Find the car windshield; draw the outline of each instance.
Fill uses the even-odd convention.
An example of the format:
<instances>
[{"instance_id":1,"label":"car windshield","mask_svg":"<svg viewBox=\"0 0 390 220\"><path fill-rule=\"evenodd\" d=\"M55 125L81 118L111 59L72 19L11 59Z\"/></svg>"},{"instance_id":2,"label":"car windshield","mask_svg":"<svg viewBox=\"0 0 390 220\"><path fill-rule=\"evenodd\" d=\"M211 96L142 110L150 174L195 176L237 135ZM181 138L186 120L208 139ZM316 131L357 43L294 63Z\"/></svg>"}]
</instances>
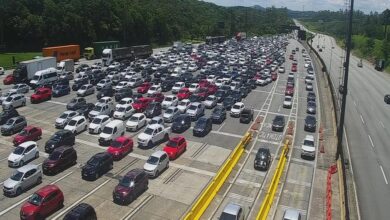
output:
<instances>
[{"instance_id":1,"label":"car windshield","mask_svg":"<svg viewBox=\"0 0 390 220\"><path fill-rule=\"evenodd\" d=\"M181 103L180 101L178 105L182 106L186 106L187 104L187 102L185 102L181 101Z\"/></svg>"},{"instance_id":2,"label":"car windshield","mask_svg":"<svg viewBox=\"0 0 390 220\"><path fill-rule=\"evenodd\" d=\"M310 140L304 140L304 143L302 143L306 146L314 146L314 142Z\"/></svg>"},{"instance_id":3,"label":"car windshield","mask_svg":"<svg viewBox=\"0 0 390 220\"><path fill-rule=\"evenodd\" d=\"M12 125L14 123L14 119L9 119L11 120L8 120L6 124L8 125Z\"/></svg>"},{"instance_id":4,"label":"car windshield","mask_svg":"<svg viewBox=\"0 0 390 220\"><path fill-rule=\"evenodd\" d=\"M49 155L49 160L58 160L60 158L61 154L60 152L55 151L53 152Z\"/></svg>"},{"instance_id":5,"label":"car windshield","mask_svg":"<svg viewBox=\"0 0 390 220\"><path fill-rule=\"evenodd\" d=\"M166 110L165 113L170 114L174 113L173 112L173 109L170 108Z\"/></svg>"},{"instance_id":6,"label":"car windshield","mask_svg":"<svg viewBox=\"0 0 390 220\"><path fill-rule=\"evenodd\" d=\"M100 105L96 106L95 106L93 110L99 112L102 110L102 106L98 106Z\"/></svg>"},{"instance_id":7,"label":"car windshield","mask_svg":"<svg viewBox=\"0 0 390 220\"><path fill-rule=\"evenodd\" d=\"M12 101L13 98L11 97L7 97L5 101L9 102Z\"/></svg>"},{"instance_id":8,"label":"car windshield","mask_svg":"<svg viewBox=\"0 0 390 220\"><path fill-rule=\"evenodd\" d=\"M34 205L39 206L41 203L43 199L39 194L35 193L29 198L28 202Z\"/></svg>"},{"instance_id":9,"label":"car windshield","mask_svg":"<svg viewBox=\"0 0 390 220\"><path fill-rule=\"evenodd\" d=\"M205 99L208 101L214 101L214 97L210 96L209 96Z\"/></svg>"},{"instance_id":10,"label":"car windshield","mask_svg":"<svg viewBox=\"0 0 390 220\"><path fill-rule=\"evenodd\" d=\"M167 144L167 146L172 147L177 147L177 142L175 141L170 140Z\"/></svg>"},{"instance_id":11,"label":"car windshield","mask_svg":"<svg viewBox=\"0 0 390 220\"><path fill-rule=\"evenodd\" d=\"M174 87L181 87L181 83L176 83Z\"/></svg>"},{"instance_id":12,"label":"car windshield","mask_svg":"<svg viewBox=\"0 0 390 220\"><path fill-rule=\"evenodd\" d=\"M134 185L134 179L131 177L126 176L124 177L120 180L119 185L126 187L131 187L129 186Z\"/></svg>"},{"instance_id":13,"label":"car windshield","mask_svg":"<svg viewBox=\"0 0 390 220\"><path fill-rule=\"evenodd\" d=\"M36 75L34 75L33 78L33 80L39 80L40 78L40 76Z\"/></svg>"},{"instance_id":14,"label":"car windshield","mask_svg":"<svg viewBox=\"0 0 390 220\"><path fill-rule=\"evenodd\" d=\"M117 111L120 112L125 112L126 108L124 107L120 107L120 109L119 107Z\"/></svg>"},{"instance_id":15,"label":"car windshield","mask_svg":"<svg viewBox=\"0 0 390 220\"><path fill-rule=\"evenodd\" d=\"M172 97L167 97L166 96L165 101L172 101Z\"/></svg>"},{"instance_id":16,"label":"car windshield","mask_svg":"<svg viewBox=\"0 0 390 220\"><path fill-rule=\"evenodd\" d=\"M67 124L70 126L74 126L78 123L77 122L76 120L72 120Z\"/></svg>"},{"instance_id":17,"label":"car windshield","mask_svg":"<svg viewBox=\"0 0 390 220\"><path fill-rule=\"evenodd\" d=\"M100 160L96 157L95 156L91 158L87 161L87 164L94 166L97 166L99 164Z\"/></svg>"},{"instance_id":18,"label":"car windshield","mask_svg":"<svg viewBox=\"0 0 390 220\"><path fill-rule=\"evenodd\" d=\"M28 131L25 129L24 129L18 134L21 136L28 136Z\"/></svg>"},{"instance_id":19,"label":"car windshield","mask_svg":"<svg viewBox=\"0 0 390 220\"><path fill-rule=\"evenodd\" d=\"M9 178L12 180L16 181L20 181L22 178L24 174L23 172L17 171Z\"/></svg>"},{"instance_id":20,"label":"car windshield","mask_svg":"<svg viewBox=\"0 0 390 220\"><path fill-rule=\"evenodd\" d=\"M18 148L17 146L13 152L14 154L18 155L22 155L25 149L25 148L18 146Z\"/></svg>"},{"instance_id":21,"label":"car windshield","mask_svg":"<svg viewBox=\"0 0 390 220\"><path fill-rule=\"evenodd\" d=\"M122 147L123 143L118 141L113 141L111 145L111 147L118 148Z\"/></svg>"},{"instance_id":22,"label":"car windshield","mask_svg":"<svg viewBox=\"0 0 390 220\"><path fill-rule=\"evenodd\" d=\"M113 132L113 128L109 127L104 127L102 132L106 134L112 134Z\"/></svg>"},{"instance_id":23,"label":"car windshield","mask_svg":"<svg viewBox=\"0 0 390 220\"><path fill-rule=\"evenodd\" d=\"M150 156L148 160L147 161L148 164L156 165L159 161L159 158L154 156Z\"/></svg>"},{"instance_id":24,"label":"car windshield","mask_svg":"<svg viewBox=\"0 0 390 220\"><path fill-rule=\"evenodd\" d=\"M148 127L147 127L144 132L145 134L152 135L154 131L154 130Z\"/></svg>"},{"instance_id":25,"label":"car windshield","mask_svg":"<svg viewBox=\"0 0 390 220\"><path fill-rule=\"evenodd\" d=\"M73 99L72 98L71 103L77 103L77 99Z\"/></svg>"},{"instance_id":26,"label":"car windshield","mask_svg":"<svg viewBox=\"0 0 390 220\"><path fill-rule=\"evenodd\" d=\"M196 127L204 127L206 123L206 120L201 118L201 119L198 120L196 124Z\"/></svg>"},{"instance_id":27,"label":"car windshield","mask_svg":"<svg viewBox=\"0 0 390 220\"><path fill-rule=\"evenodd\" d=\"M69 114L65 113L64 113L58 118L65 119L67 118Z\"/></svg>"},{"instance_id":28,"label":"car windshield","mask_svg":"<svg viewBox=\"0 0 390 220\"><path fill-rule=\"evenodd\" d=\"M127 101L126 100L122 100L118 103L122 105L127 104Z\"/></svg>"},{"instance_id":29,"label":"car windshield","mask_svg":"<svg viewBox=\"0 0 390 220\"><path fill-rule=\"evenodd\" d=\"M95 117L92 122L94 124L100 124L102 120L103 119L99 118Z\"/></svg>"},{"instance_id":30,"label":"car windshield","mask_svg":"<svg viewBox=\"0 0 390 220\"><path fill-rule=\"evenodd\" d=\"M236 105L236 104L231 107L234 109L240 109L240 105Z\"/></svg>"},{"instance_id":31,"label":"car windshield","mask_svg":"<svg viewBox=\"0 0 390 220\"><path fill-rule=\"evenodd\" d=\"M197 106L195 105L190 105L189 110L196 110L197 108Z\"/></svg>"},{"instance_id":32,"label":"car windshield","mask_svg":"<svg viewBox=\"0 0 390 220\"><path fill-rule=\"evenodd\" d=\"M134 122L138 122L139 120L139 118L135 116L132 116L129 120Z\"/></svg>"},{"instance_id":33,"label":"car windshield","mask_svg":"<svg viewBox=\"0 0 390 220\"><path fill-rule=\"evenodd\" d=\"M290 97L285 97L285 101L291 101L293 99Z\"/></svg>"}]
</instances>

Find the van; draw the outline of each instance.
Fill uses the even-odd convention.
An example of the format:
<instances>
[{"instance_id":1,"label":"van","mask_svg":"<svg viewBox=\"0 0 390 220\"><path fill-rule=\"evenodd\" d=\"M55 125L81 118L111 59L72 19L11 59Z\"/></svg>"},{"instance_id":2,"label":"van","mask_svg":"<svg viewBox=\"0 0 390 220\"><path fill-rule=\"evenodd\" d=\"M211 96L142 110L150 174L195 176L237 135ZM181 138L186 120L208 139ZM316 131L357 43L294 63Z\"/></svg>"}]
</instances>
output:
<instances>
[{"instance_id":1,"label":"van","mask_svg":"<svg viewBox=\"0 0 390 220\"><path fill-rule=\"evenodd\" d=\"M123 121L119 120L114 120L110 122L105 126L100 134L99 143L101 145L107 145L111 144L112 141L118 137L124 135L125 131L125 127Z\"/></svg>"},{"instance_id":2,"label":"van","mask_svg":"<svg viewBox=\"0 0 390 220\"><path fill-rule=\"evenodd\" d=\"M50 84L54 82L58 79L57 74L57 70L54 68L49 68L47 69L38 71L34 74L33 78L30 82L31 87L35 88L39 86L40 85Z\"/></svg>"}]
</instances>

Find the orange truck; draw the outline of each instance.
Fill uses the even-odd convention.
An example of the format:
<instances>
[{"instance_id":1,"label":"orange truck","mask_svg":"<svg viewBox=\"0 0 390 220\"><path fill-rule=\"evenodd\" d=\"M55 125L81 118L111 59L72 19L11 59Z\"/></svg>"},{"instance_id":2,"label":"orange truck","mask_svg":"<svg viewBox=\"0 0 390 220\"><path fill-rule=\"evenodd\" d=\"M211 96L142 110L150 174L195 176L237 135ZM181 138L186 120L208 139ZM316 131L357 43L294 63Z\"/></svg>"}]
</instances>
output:
<instances>
[{"instance_id":1,"label":"orange truck","mask_svg":"<svg viewBox=\"0 0 390 220\"><path fill-rule=\"evenodd\" d=\"M66 59L73 59L74 61L78 61L80 58L80 45L66 45L62 46L48 47L42 49L42 53L44 57L56 57L57 62L59 62Z\"/></svg>"}]
</instances>

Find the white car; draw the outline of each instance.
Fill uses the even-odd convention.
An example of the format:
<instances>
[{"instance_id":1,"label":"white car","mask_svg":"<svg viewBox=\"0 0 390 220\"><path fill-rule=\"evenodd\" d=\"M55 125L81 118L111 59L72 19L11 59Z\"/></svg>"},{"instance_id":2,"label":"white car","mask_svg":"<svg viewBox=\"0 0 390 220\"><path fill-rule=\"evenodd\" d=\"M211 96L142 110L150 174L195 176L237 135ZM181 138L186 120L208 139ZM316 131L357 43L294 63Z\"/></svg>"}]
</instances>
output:
<instances>
[{"instance_id":1,"label":"white car","mask_svg":"<svg viewBox=\"0 0 390 220\"><path fill-rule=\"evenodd\" d=\"M309 68L307 67L311 66L311 62L309 61L310 62L306 62L304 65L305 68Z\"/></svg>"},{"instance_id":2,"label":"white car","mask_svg":"<svg viewBox=\"0 0 390 220\"><path fill-rule=\"evenodd\" d=\"M284 73L285 72L285 68L283 67L279 67L278 70L279 73Z\"/></svg>"},{"instance_id":3,"label":"white car","mask_svg":"<svg viewBox=\"0 0 390 220\"><path fill-rule=\"evenodd\" d=\"M64 112L57 118L56 117L55 123L55 127L58 128L64 128L71 119L77 116L79 116L79 113L76 111L68 110Z\"/></svg>"},{"instance_id":4,"label":"white car","mask_svg":"<svg viewBox=\"0 0 390 220\"><path fill-rule=\"evenodd\" d=\"M96 86L96 89L99 90L106 87L112 86L112 81L109 79L103 79L99 81Z\"/></svg>"},{"instance_id":5,"label":"white car","mask_svg":"<svg viewBox=\"0 0 390 220\"><path fill-rule=\"evenodd\" d=\"M169 158L166 152L159 150L161 151L157 151L152 154L145 163L143 169L144 167L144 171L150 176L154 177L158 177L161 173L162 172L169 167Z\"/></svg>"},{"instance_id":6,"label":"white car","mask_svg":"<svg viewBox=\"0 0 390 220\"><path fill-rule=\"evenodd\" d=\"M178 104L178 98L176 96L172 95L166 95L162 103L162 107L163 109L167 109L169 107L173 106L177 106Z\"/></svg>"},{"instance_id":7,"label":"white car","mask_svg":"<svg viewBox=\"0 0 390 220\"><path fill-rule=\"evenodd\" d=\"M174 121L176 117L180 115L180 112L178 108L173 106L171 106L167 108L163 114L164 123L165 122L170 123Z\"/></svg>"},{"instance_id":8,"label":"white car","mask_svg":"<svg viewBox=\"0 0 390 220\"><path fill-rule=\"evenodd\" d=\"M26 104L26 99L24 95L22 94L13 94L5 99L2 103L3 110L4 109L6 109L12 106L14 108L15 108L27 105Z\"/></svg>"},{"instance_id":9,"label":"white car","mask_svg":"<svg viewBox=\"0 0 390 220\"><path fill-rule=\"evenodd\" d=\"M215 83L216 86L220 87L224 85L225 85L225 80L221 79L217 79Z\"/></svg>"},{"instance_id":10,"label":"white car","mask_svg":"<svg viewBox=\"0 0 390 220\"><path fill-rule=\"evenodd\" d=\"M161 92L162 90L160 85L154 85L150 87L147 92L147 96L152 96L153 94Z\"/></svg>"},{"instance_id":11,"label":"white car","mask_svg":"<svg viewBox=\"0 0 390 220\"><path fill-rule=\"evenodd\" d=\"M86 118L83 116L77 116L75 117L69 121L69 123L65 126L64 130L68 130L74 133L75 134L81 133L83 131L87 130L88 126Z\"/></svg>"},{"instance_id":12,"label":"white car","mask_svg":"<svg viewBox=\"0 0 390 220\"><path fill-rule=\"evenodd\" d=\"M159 124L163 126L164 126L164 121L162 117L160 116L156 116L152 118L148 123L150 125L155 124Z\"/></svg>"},{"instance_id":13,"label":"white car","mask_svg":"<svg viewBox=\"0 0 390 220\"><path fill-rule=\"evenodd\" d=\"M133 77L135 78L131 78L129 81L129 85L132 89L133 88L137 87L143 83L143 79L139 77Z\"/></svg>"},{"instance_id":14,"label":"white car","mask_svg":"<svg viewBox=\"0 0 390 220\"><path fill-rule=\"evenodd\" d=\"M110 97L106 96L101 98L95 103L95 106L100 104L104 104L113 105L114 103L113 99Z\"/></svg>"},{"instance_id":15,"label":"white car","mask_svg":"<svg viewBox=\"0 0 390 220\"><path fill-rule=\"evenodd\" d=\"M196 93L199 89L200 87L198 83L192 83L189 87L189 89L188 90L193 93Z\"/></svg>"},{"instance_id":16,"label":"white car","mask_svg":"<svg viewBox=\"0 0 390 220\"><path fill-rule=\"evenodd\" d=\"M21 84L17 84L12 87L9 91L19 93L28 93L29 91L29 87L28 85L24 83L19 83Z\"/></svg>"},{"instance_id":17,"label":"white car","mask_svg":"<svg viewBox=\"0 0 390 220\"><path fill-rule=\"evenodd\" d=\"M306 91L313 91L313 83L312 82L308 82L307 84L306 82Z\"/></svg>"},{"instance_id":18,"label":"white car","mask_svg":"<svg viewBox=\"0 0 390 220\"><path fill-rule=\"evenodd\" d=\"M176 82L172 88L172 93L175 94L179 92L180 90L181 89L185 87L185 83L183 82Z\"/></svg>"},{"instance_id":19,"label":"white car","mask_svg":"<svg viewBox=\"0 0 390 220\"><path fill-rule=\"evenodd\" d=\"M194 72L198 70L198 66L195 64L193 63L189 65L188 69L189 71Z\"/></svg>"},{"instance_id":20,"label":"white car","mask_svg":"<svg viewBox=\"0 0 390 220\"><path fill-rule=\"evenodd\" d=\"M290 96L285 96L285 99L283 103L283 107L286 108L291 108L292 106L292 97Z\"/></svg>"},{"instance_id":21,"label":"white car","mask_svg":"<svg viewBox=\"0 0 390 220\"><path fill-rule=\"evenodd\" d=\"M143 127L147 124L146 116L142 113L135 113L126 123L126 130L131 131L136 131Z\"/></svg>"},{"instance_id":22,"label":"white car","mask_svg":"<svg viewBox=\"0 0 390 220\"><path fill-rule=\"evenodd\" d=\"M110 117L107 115L99 115L95 117L94 118L90 124L89 123L89 127L88 132L91 134L100 134L103 129L108 123L112 121Z\"/></svg>"},{"instance_id":23,"label":"white car","mask_svg":"<svg viewBox=\"0 0 390 220\"><path fill-rule=\"evenodd\" d=\"M0 67L0 75L4 75L5 73L5 69L2 67Z\"/></svg>"},{"instance_id":24,"label":"white car","mask_svg":"<svg viewBox=\"0 0 390 220\"><path fill-rule=\"evenodd\" d=\"M115 108L116 110L119 109L121 107L129 105L130 105L135 101L131 98L123 98L123 100L122 98L118 104L117 103Z\"/></svg>"},{"instance_id":25,"label":"white car","mask_svg":"<svg viewBox=\"0 0 390 220\"><path fill-rule=\"evenodd\" d=\"M113 118L116 119L124 120L132 116L135 112L135 111L131 104L126 105L122 106L116 110L113 114Z\"/></svg>"},{"instance_id":26,"label":"white car","mask_svg":"<svg viewBox=\"0 0 390 220\"><path fill-rule=\"evenodd\" d=\"M207 96L205 100L204 102L203 100L203 103L205 107L206 108L211 109L209 108L214 108L217 104L218 100L216 96L214 95L209 95L211 96Z\"/></svg>"},{"instance_id":27,"label":"white car","mask_svg":"<svg viewBox=\"0 0 390 220\"><path fill-rule=\"evenodd\" d=\"M9 155L8 159L8 163L9 167L19 167L23 166L28 162L38 158L39 156L39 151L37 145L37 143L33 141L28 141L21 144L15 148L13 152Z\"/></svg>"},{"instance_id":28,"label":"white car","mask_svg":"<svg viewBox=\"0 0 390 220\"><path fill-rule=\"evenodd\" d=\"M311 135L306 135L306 136L301 147L302 150L301 155L302 158L306 158L313 159L314 161L315 157L316 151L314 143L314 137Z\"/></svg>"},{"instance_id":29,"label":"white car","mask_svg":"<svg viewBox=\"0 0 390 220\"><path fill-rule=\"evenodd\" d=\"M306 76L305 79L305 84L309 83L307 82L312 82L312 78L310 76Z\"/></svg>"},{"instance_id":30,"label":"white car","mask_svg":"<svg viewBox=\"0 0 390 220\"><path fill-rule=\"evenodd\" d=\"M189 106L191 103L189 99L184 99L180 101L179 101L177 106L179 110L181 113L185 113L189 107Z\"/></svg>"},{"instance_id":31,"label":"white car","mask_svg":"<svg viewBox=\"0 0 390 220\"><path fill-rule=\"evenodd\" d=\"M130 87L130 85L128 81L122 81L118 83L115 87L115 91L118 91L123 88Z\"/></svg>"},{"instance_id":32,"label":"white car","mask_svg":"<svg viewBox=\"0 0 390 220\"><path fill-rule=\"evenodd\" d=\"M242 111L245 107L244 103L240 102L238 102L234 104L231 108L230 115L233 117L240 117L240 115Z\"/></svg>"},{"instance_id":33,"label":"white car","mask_svg":"<svg viewBox=\"0 0 390 220\"><path fill-rule=\"evenodd\" d=\"M216 79L216 76L214 75L210 75L206 77L208 78L206 80L211 83L214 83Z\"/></svg>"}]
</instances>

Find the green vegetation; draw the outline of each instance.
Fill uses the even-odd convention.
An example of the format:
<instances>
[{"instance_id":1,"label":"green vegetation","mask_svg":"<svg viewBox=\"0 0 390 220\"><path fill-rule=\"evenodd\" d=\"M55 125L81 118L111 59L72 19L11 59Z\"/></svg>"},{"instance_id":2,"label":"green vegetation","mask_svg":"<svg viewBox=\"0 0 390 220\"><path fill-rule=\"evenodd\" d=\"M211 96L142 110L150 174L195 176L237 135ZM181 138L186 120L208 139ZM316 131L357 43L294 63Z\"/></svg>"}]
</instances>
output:
<instances>
[{"instance_id":1,"label":"green vegetation","mask_svg":"<svg viewBox=\"0 0 390 220\"><path fill-rule=\"evenodd\" d=\"M281 9L271 8L264 9L240 7L222 7L214 4L196 0L71 0L13 0L11 1L1 1L0 14L0 22L3 26L5 42L8 50L17 51L29 50L34 51L39 50L45 46L49 46L76 43L83 47L90 46L92 41L113 40L119 40L125 46L141 44L166 45L178 40L204 40L205 36L212 35L224 35L230 37L240 30L259 35L270 34L276 34L282 31L282 25L292 24L292 20L288 18L286 8Z\"/></svg>"},{"instance_id":2,"label":"green vegetation","mask_svg":"<svg viewBox=\"0 0 390 220\"><path fill-rule=\"evenodd\" d=\"M43 54L40 52L27 52L23 53L0 53L0 66L3 67L7 68L7 69L13 66L13 57L15 57L15 62L18 62L32 59L37 56L41 56Z\"/></svg>"}]
</instances>

